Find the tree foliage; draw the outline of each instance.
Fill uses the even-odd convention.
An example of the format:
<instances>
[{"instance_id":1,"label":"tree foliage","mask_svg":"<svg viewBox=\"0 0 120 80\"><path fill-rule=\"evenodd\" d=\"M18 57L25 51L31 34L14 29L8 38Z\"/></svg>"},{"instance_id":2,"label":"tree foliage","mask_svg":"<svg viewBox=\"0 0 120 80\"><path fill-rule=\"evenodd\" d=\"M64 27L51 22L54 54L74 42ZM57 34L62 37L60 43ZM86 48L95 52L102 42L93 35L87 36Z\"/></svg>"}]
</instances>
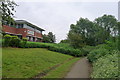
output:
<instances>
[{"instance_id":1,"label":"tree foliage","mask_svg":"<svg viewBox=\"0 0 120 80\"><path fill-rule=\"evenodd\" d=\"M86 18L80 18L79 21L78 20L76 24L71 24L70 26L70 30L68 34L68 39L69 39L71 44L74 46L76 45L76 47L81 47L85 44L87 45L91 45L91 46L105 43L106 40L110 40L111 38L112 36L112 38L117 36L118 34L118 32L117 21L115 17L111 15L104 15L101 17L96 18L94 21L91 21Z\"/></svg>"},{"instance_id":2,"label":"tree foliage","mask_svg":"<svg viewBox=\"0 0 120 80\"><path fill-rule=\"evenodd\" d=\"M4 39L3 46L6 47L18 47L20 44L20 39L16 36L12 36L7 34L3 37Z\"/></svg>"},{"instance_id":3,"label":"tree foliage","mask_svg":"<svg viewBox=\"0 0 120 80\"><path fill-rule=\"evenodd\" d=\"M119 30L118 35L119 35L118 38L118 48L120 52L120 22L118 22L118 32Z\"/></svg>"},{"instance_id":4,"label":"tree foliage","mask_svg":"<svg viewBox=\"0 0 120 80\"><path fill-rule=\"evenodd\" d=\"M48 35L44 34L43 37L43 42L48 43L55 43L56 39L55 40L55 35L51 32L49 32Z\"/></svg>"},{"instance_id":5,"label":"tree foliage","mask_svg":"<svg viewBox=\"0 0 120 80\"><path fill-rule=\"evenodd\" d=\"M65 40L61 40L60 43L67 43L71 42L67 39L63 39Z\"/></svg>"},{"instance_id":6,"label":"tree foliage","mask_svg":"<svg viewBox=\"0 0 120 80\"><path fill-rule=\"evenodd\" d=\"M14 18L13 20L15 9L15 7L18 5L13 1L7 0L3 0L0 7L2 15L2 25L13 25L14 23Z\"/></svg>"},{"instance_id":7,"label":"tree foliage","mask_svg":"<svg viewBox=\"0 0 120 80\"><path fill-rule=\"evenodd\" d=\"M107 41L108 39L109 41L110 35L117 35L117 21L115 17L111 15L104 15L101 17L99 17L95 19L95 23L96 23L101 27L103 27L105 31L104 34L106 36L104 36Z\"/></svg>"},{"instance_id":8,"label":"tree foliage","mask_svg":"<svg viewBox=\"0 0 120 80\"><path fill-rule=\"evenodd\" d=\"M50 33L49 31L48 36L50 40L50 43L54 43L56 41L55 36L51 31Z\"/></svg>"},{"instance_id":9,"label":"tree foliage","mask_svg":"<svg viewBox=\"0 0 120 80\"><path fill-rule=\"evenodd\" d=\"M77 33L73 33L71 30L71 33L70 31L68 35L70 43L74 48L78 48L79 47L80 48L84 46L84 41L81 35Z\"/></svg>"}]
</instances>

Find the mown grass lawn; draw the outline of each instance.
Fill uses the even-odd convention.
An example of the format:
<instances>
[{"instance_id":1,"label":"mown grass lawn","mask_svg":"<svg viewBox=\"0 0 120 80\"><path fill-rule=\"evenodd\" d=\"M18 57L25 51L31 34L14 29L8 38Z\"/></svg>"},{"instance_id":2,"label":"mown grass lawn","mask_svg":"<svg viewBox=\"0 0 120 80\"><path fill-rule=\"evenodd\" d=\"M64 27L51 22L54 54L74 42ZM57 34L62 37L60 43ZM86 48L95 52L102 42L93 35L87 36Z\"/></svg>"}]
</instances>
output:
<instances>
[{"instance_id":1,"label":"mown grass lawn","mask_svg":"<svg viewBox=\"0 0 120 80\"><path fill-rule=\"evenodd\" d=\"M25 48L27 49L19 48L3 48L2 51L2 61L3 73L2 71L3 78L29 78L33 77L38 74L46 70L47 70L56 65L62 63L71 58L74 58L71 56L55 52L50 51L46 49L38 48ZM74 63L74 61L70 60L73 61L69 63ZM60 70L62 70L61 68Z\"/></svg>"},{"instance_id":2,"label":"mown grass lawn","mask_svg":"<svg viewBox=\"0 0 120 80\"><path fill-rule=\"evenodd\" d=\"M54 70L53 70L50 72L45 76L42 78L64 78L66 75L70 70L73 64L79 60L81 58L77 58L73 59L58 67Z\"/></svg>"}]
</instances>

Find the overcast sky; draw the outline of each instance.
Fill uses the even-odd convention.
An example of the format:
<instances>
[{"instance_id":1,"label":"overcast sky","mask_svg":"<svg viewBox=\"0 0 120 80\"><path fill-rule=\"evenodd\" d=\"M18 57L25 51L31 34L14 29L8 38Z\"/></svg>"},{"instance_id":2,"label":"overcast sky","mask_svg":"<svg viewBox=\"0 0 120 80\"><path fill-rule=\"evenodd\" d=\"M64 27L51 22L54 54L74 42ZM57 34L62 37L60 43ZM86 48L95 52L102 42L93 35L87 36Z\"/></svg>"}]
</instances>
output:
<instances>
[{"instance_id":1,"label":"overcast sky","mask_svg":"<svg viewBox=\"0 0 120 80\"><path fill-rule=\"evenodd\" d=\"M48 0L45 2L44 0L44 2L40 0L41 1L32 0L31 2L30 0L25 2L26 1L19 1L15 0L18 5L20 5L16 8L16 12L15 15L17 20L19 19L26 20L40 27L41 28L45 29L45 34L49 32L53 32L56 36L57 42L59 42L61 40L66 38L70 28L70 24L75 24L77 20L79 20L80 17L87 18L92 21L96 18L102 16L103 14L107 14L114 15L117 19L118 15L118 0L111 0L104 2L106 1L99 0L97 0L101 2L96 2L93 0L92 1L92 2L85 0L86 1L70 0L69 2L65 0L66 1L62 1L58 0L58 2L56 1L49 2Z\"/></svg>"}]
</instances>

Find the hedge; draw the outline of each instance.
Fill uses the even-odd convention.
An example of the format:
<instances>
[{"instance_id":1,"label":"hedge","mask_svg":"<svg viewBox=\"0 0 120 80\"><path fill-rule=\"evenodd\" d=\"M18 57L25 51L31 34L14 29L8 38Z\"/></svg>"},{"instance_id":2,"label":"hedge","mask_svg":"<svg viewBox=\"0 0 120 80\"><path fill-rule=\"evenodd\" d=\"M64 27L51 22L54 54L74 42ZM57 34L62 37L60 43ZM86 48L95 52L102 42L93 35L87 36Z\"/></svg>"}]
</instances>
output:
<instances>
[{"instance_id":1,"label":"hedge","mask_svg":"<svg viewBox=\"0 0 120 80\"><path fill-rule=\"evenodd\" d=\"M90 51L87 57L90 62L92 62L92 69L93 69L92 71L91 78L114 78L112 79L117 78L116 80L119 78L120 78L119 74L120 72L120 70L118 68L118 57L119 59L118 54L120 53L117 49L115 45L114 47L115 43L111 43L113 42L105 44L101 44L97 46L96 46L92 49L88 49L86 50Z\"/></svg>"},{"instance_id":2,"label":"hedge","mask_svg":"<svg viewBox=\"0 0 120 80\"><path fill-rule=\"evenodd\" d=\"M99 59L100 57L107 55L107 54L111 54L111 52L115 49L114 46L110 46L109 44L100 44L100 45L93 47L93 49L91 49L87 57L90 62L94 62L97 61L97 59ZM116 50L118 50L116 49ZM92 48L92 47L91 47Z\"/></svg>"},{"instance_id":3,"label":"hedge","mask_svg":"<svg viewBox=\"0 0 120 80\"><path fill-rule=\"evenodd\" d=\"M109 50L100 48L101 49L96 49L91 51L88 55L88 57L87 57L90 62L94 62L101 57L107 55L105 54L110 54Z\"/></svg>"},{"instance_id":4,"label":"hedge","mask_svg":"<svg viewBox=\"0 0 120 80\"><path fill-rule=\"evenodd\" d=\"M4 38L2 46L6 47L10 47L8 46L13 47L18 47L20 44L20 39L16 36L12 36L7 34L7 35L4 36Z\"/></svg>"},{"instance_id":5,"label":"hedge","mask_svg":"<svg viewBox=\"0 0 120 80\"><path fill-rule=\"evenodd\" d=\"M100 58L95 62L93 64L93 72L91 76L93 78L120 78L120 74L119 76L120 70L118 68L118 54L119 52L115 50L111 53L113 54L108 54Z\"/></svg>"},{"instance_id":6,"label":"hedge","mask_svg":"<svg viewBox=\"0 0 120 80\"><path fill-rule=\"evenodd\" d=\"M61 53L66 54L77 57L84 56L86 56L88 54L85 50L81 49L75 49L68 44L62 44L64 43L59 44L47 43L33 42L28 42L26 38L23 38L21 41L17 36L5 35L4 39L3 44L5 47L10 47L8 46L12 47L27 48L47 48L49 50Z\"/></svg>"},{"instance_id":7,"label":"hedge","mask_svg":"<svg viewBox=\"0 0 120 80\"><path fill-rule=\"evenodd\" d=\"M84 50L80 49L82 50L78 49L75 49L67 45L65 47L65 44L57 44L47 43L33 42L27 42L25 46L26 47L24 47L20 45L19 47L22 48L47 48L49 50L61 53L66 54L77 57L84 56L88 55L87 54ZM62 47L62 45L63 45L63 46Z\"/></svg>"}]
</instances>

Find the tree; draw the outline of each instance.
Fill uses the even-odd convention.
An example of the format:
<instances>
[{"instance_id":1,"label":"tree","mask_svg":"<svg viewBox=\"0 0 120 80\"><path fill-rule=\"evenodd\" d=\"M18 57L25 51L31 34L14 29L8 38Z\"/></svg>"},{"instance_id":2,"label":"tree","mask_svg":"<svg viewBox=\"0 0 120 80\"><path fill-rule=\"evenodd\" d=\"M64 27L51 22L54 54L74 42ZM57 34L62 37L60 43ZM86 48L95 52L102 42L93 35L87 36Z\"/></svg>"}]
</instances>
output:
<instances>
[{"instance_id":1,"label":"tree","mask_svg":"<svg viewBox=\"0 0 120 80\"><path fill-rule=\"evenodd\" d=\"M67 39L63 39L65 40L61 40L60 43L69 43L71 42Z\"/></svg>"},{"instance_id":2,"label":"tree","mask_svg":"<svg viewBox=\"0 0 120 80\"><path fill-rule=\"evenodd\" d=\"M45 34L43 36L43 42L47 43L51 42L50 41L49 37Z\"/></svg>"},{"instance_id":3,"label":"tree","mask_svg":"<svg viewBox=\"0 0 120 80\"><path fill-rule=\"evenodd\" d=\"M48 36L50 40L50 43L54 43L56 41L55 36L51 31L50 33L49 31Z\"/></svg>"},{"instance_id":4,"label":"tree","mask_svg":"<svg viewBox=\"0 0 120 80\"><path fill-rule=\"evenodd\" d=\"M84 41L82 37L79 33L74 33L76 32L69 31L68 38L69 41L71 45L75 48L80 48L84 46L85 45Z\"/></svg>"},{"instance_id":5,"label":"tree","mask_svg":"<svg viewBox=\"0 0 120 80\"><path fill-rule=\"evenodd\" d=\"M110 39L110 35L117 35L117 29L118 31L117 26L117 21L115 17L111 15L105 15L107 14L103 15L102 17L99 17L95 19L95 23L99 25L99 27L103 27L105 30L105 31L104 35L106 36L104 36L106 40L109 40Z\"/></svg>"},{"instance_id":6,"label":"tree","mask_svg":"<svg viewBox=\"0 0 120 80\"><path fill-rule=\"evenodd\" d=\"M78 20L77 23L75 25L73 24L70 25L70 29L68 37L70 40L71 42L72 40L70 39L75 39L75 37L73 38L69 38L71 37L69 36L75 34L79 36L79 40L81 36L82 40L81 38L82 41L80 42L84 42L80 44L83 45L84 44L93 45L94 39L93 35L94 33L94 23L90 21L86 18L84 19L85 18L80 18L79 22ZM74 34L72 34L72 33L73 33ZM93 41L93 42L92 43L92 41Z\"/></svg>"},{"instance_id":7,"label":"tree","mask_svg":"<svg viewBox=\"0 0 120 80\"><path fill-rule=\"evenodd\" d=\"M43 42L50 43L55 43L55 39L56 41L55 36L52 32L49 32L48 35L44 34L43 37Z\"/></svg>"},{"instance_id":8,"label":"tree","mask_svg":"<svg viewBox=\"0 0 120 80\"><path fill-rule=\"evenodd\" d=\"M120 22L118 22L118 32L119 30L118 35L118 49L120 52Z\"/></svg>"},{"instance_id":9,"label":"tree","mask_svg":"<svg viewBox=\"0 0 120 80\"><path fill-rule=\"evenodd\" d=\"M94 23L94 32L93 30L94 34L92 35L94 39L93 44L96 45L105 43L105 39L106 41L105 36L107 35L104 35L105 31L105 29L104 28L99 26L98 24Z\"/></svg>"},{"instance_id":10,"label":"tree","mask_svg":"<svg viewBox=\"0 0 120 80\"><path fill-rule=\"evenodd\" d=\"M115 39L118 34L118 32L117 21L115 17L111 15L104 15L101 17L96 18L93 22L87 19L88 18L83 19L85 18L80 18L79 21L78 20L76 24L71 24L70 26L70 30L68 34L68 38L73 46L74 43L74 46L77 45L76 47L80 47L79 44L83 45L84 44L92 46L105 43L106 40L110 40L111 38Z\"/></svg>"},{"instance_id":11,"label":"tree","mask_svg":"<svg viewBox=\"0 0 120 80\"><path fill-rule=\"evenodd\" d=\"M2 25L11 25L15 24L14 22L13 15L14 17L15 7L16 6L18 5L13 1L8 0L4 0L3 2L2 0L2 3L0 7L2 14Z\"/></svg>"}]
</instances>

